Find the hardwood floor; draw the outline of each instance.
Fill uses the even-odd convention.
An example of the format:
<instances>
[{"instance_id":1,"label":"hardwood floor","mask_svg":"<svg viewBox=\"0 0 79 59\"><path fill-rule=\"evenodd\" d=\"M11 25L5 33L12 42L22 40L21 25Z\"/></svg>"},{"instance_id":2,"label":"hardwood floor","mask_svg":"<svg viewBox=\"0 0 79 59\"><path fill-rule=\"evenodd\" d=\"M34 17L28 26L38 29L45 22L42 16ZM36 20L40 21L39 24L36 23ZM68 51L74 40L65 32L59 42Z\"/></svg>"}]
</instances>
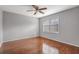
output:
<instances>
[{"instance_id":1,"label":"hardwood floor","mask_svg":"<svg viewBox=\"0 0 79 59\"><path fill-rule=\"evenodd\" d=\"M49 38L40 37L36 37L34 38L24 39L13 41L11 41L3 43L2 47L3 53L4 54L42 54L42 49L43 43L45 43L52 47L54 47L58 49L60 54L78 54L79 52L79 47L77 47L63 43L52 40L48 39Z\"/></svg>"},{"instance_id":2,"label":"hardwood floor","mask_svg":"<svg viewBox=\"0 0 79 59\"><path fill-rule=\"evenodd\" d=\"M0 53L2 53L2 50L0 46Z\"/></svg>"},{"instance_id":3,"label":"hardwood floor","mask_svg":"<svg viewBox=\"0 0 79 59\"><path fill-rule=\"evenodd\" d=\"M45 41L43 42L49 45L49 46L54 47L58 49L60 54L79 54L79 47L74 46L67 44L56 41L48 39L49 38L40 37Z\"/></svg>"},{"instance_id":4,"label":"hardwood floor","mask_svg":"<svg viewBox=\"0 0 79 59\"><path fill-rule=\"evenodd\" d=\"M33 54L31 53L35 54L39 54L38 53L40 54L42 49L41 48L41 39L39 42L39 37L34 37L36 38L23 39L9 42L3 43L2 47L3 49L3 53L7 53L16 54Z\"/></svg>"}]
</instances>

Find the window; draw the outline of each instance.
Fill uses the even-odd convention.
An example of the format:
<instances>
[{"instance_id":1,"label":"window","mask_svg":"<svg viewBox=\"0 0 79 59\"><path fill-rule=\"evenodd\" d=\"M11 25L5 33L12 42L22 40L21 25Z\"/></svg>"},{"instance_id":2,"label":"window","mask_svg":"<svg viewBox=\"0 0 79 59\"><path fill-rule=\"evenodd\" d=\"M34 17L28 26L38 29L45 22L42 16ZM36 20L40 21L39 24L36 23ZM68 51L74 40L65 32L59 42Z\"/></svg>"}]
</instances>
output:
<instances>
[{"instance_id":1,"label":"window","mask_svg":"<svg viewBox=\"0 0 79 59\"><path fill-rule=\"evenodd\" d=\"M43 32L52 33L59 33L59 18L55 18L50 20L45 20L43 23Z\"/></svg>"}]
</instances>

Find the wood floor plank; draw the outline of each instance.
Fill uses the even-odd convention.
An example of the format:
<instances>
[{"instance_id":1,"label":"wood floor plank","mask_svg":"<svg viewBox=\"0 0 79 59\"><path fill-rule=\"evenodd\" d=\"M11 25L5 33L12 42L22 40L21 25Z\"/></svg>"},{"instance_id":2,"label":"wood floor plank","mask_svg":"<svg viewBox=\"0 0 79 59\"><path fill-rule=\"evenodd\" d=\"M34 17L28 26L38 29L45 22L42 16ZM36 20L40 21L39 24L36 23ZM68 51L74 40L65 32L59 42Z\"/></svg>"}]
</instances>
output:
<instances>
[{"instance_id":1,"label":"wood floor plank","mask_svg":"<svg viewBox=\"0 0 79 59\"><path fill-rule=\"evenodd\" d=\"M12 41L6 42L2 44L2 48L0 48L4 51L1 53L6 54L42 54L43 43L45 43L50 46L53 47L57 48L58 49L60 54L79 54L79 47L74 46L67 44L56 41L48 39L49 38L41 37L33 37L35 38L24 39Z\"/></svg>"}]
</instances>

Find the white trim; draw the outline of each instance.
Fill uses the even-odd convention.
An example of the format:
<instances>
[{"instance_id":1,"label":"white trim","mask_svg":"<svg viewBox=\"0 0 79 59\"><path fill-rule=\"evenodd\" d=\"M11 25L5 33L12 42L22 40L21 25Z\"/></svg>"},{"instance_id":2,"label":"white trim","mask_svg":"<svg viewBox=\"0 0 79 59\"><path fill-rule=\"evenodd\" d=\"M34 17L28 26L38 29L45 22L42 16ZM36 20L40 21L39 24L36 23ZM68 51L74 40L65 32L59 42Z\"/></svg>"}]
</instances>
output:
<instances>
[{"instance_id":1,"label":"white trim","mask_svg":"<svg viewBox=\"0 0 79 59\"><path fill-rule=\"evenodd\" d=\"M56 40L54 41L56 41L67 44L74 46L79 47L79 45L74 44L62 41ZM44 37L49 39L50 40L54 40L54 38L51 38L53 39L46 37L48 36L42 36L41 34L41 37Z\"/></svg>"},{"instance_id":2,"label":"white trim","mask_svg":"<svg viewBox=\"0 0 79 59\"><path fill-rule=\"evenodd\" d=\"M14 41L23 39L27 39L35 37L38 37L38 35L34 35L36 36L29 37L25 37L19 38L21 37L17 38L10 40L10 39L6 41L3 41L3 43L11 41Z\"/></svg>"}]
</instances>

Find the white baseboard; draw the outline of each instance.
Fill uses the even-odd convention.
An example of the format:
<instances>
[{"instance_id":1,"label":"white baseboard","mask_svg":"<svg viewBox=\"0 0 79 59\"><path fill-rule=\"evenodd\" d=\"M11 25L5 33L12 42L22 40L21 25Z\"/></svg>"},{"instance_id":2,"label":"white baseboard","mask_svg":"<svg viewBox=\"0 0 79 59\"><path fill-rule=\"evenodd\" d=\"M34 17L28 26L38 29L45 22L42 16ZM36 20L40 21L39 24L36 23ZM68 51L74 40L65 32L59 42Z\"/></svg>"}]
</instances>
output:
<instances>
[{"instance_id":1,"label":"white baseboard","mask_svg":"<svg viewBox=\"0 0 79 59\"><path fill-rule=\"evenodd\" d=\"M13 39L10 40L10 39L6 41L3 41L3 43L11 41L19 40L23 39L27 39L35 37L38 37L38 35L34 35L36 36L26 37L21 37Z\"/></svg>"}]
</instances>

